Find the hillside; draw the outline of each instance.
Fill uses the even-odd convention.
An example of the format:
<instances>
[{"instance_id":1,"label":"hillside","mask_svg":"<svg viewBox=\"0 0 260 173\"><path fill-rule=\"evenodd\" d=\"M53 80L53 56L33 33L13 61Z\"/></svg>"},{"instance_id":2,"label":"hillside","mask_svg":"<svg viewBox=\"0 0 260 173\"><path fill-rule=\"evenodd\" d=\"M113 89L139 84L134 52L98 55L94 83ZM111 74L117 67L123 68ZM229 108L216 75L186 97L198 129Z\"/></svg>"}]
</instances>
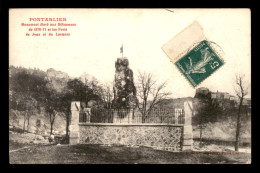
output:
<instances>
[{"instance_id":1,"label":"hillside","mask_svg":"<svg viewBox=\"0 0 260 173\"><path fill-rule=\"evenodd\" d=\"M211 123L211 122L206 123L203 129L202 138L203 140L210 141L220 141L233 142L235 141L236 125L236 121L231 119L231 118L226 119L228 120L222 120L218 122ZM251 120L250 117L247 121L243 121L242 124L241 134L240 141L242 143L251 144ZM200 136L200 131L199 126L195 125L194 127L193 125L193 138L198 140Z\"/></svg>"},{"instance_id":2,"label":"hillside","mask_svg":"<svg viewBox=\"0 0 260 173\"><path fill-rule=\"evenodd\" d=\"M26 121L25 126L25 130L32 133L36 133L37 131L37 125L36 127L37 120L40 120L41 121L41 125L39 129L38 134L47 135L51 134L50 133L50 122L49 118L46 114L45 112L34 112L34 113L30 115L29 126L28 125L28 121ZM9 128L12 128L23 129L24 123L24 114L27 114L24 112L11 109L9 113ZM65 129L66 121L64 115L60 114L58 114L55 119L53 133L56 134L64 134L66 133Z\"/></svg>"},{"instance_id":3,"label":"hillside","mask_svg":"<svg viewBox=\"0 0 260 173\"><path fill-rule=\"evenodd\" d=\"M213 118L208 120L204 122L203 127L204 125L202 137L204 140L217 141L231 141L229 142L235 141L236 121L237 113L237 109L227 109L227 108L220 111L215 115L215 111L210 109L209 108L210 113ZM193 135L194 139L199 139L200 135L199 123L195 120L197 120L197 116L199 113L203 104L203 99L199 98L185 97L186 98L182 98L168 99L163 101L158 107L165 109L176 108L183 108L184 102L187 101L192 101L193 105L194 112L192 121L193 127ZM251 143L251 114L249 113L243 112L242 121L242 125L241 142L244 143Z\"/></svg>"},{"instance_id":4,"label":"hillside","mask_svg":"<svg viewBox=\"0 0 260 173\"><path fill-rule=\"evenodd\" d=\"M184 98L179 98L167 99L163 100L159 105L156 106L164 109L167 109L182 108L183 110L184 106L184 102L189 101L191 101L193 103L193 107L195 112L194 111L194 115L196 114L202 102L202 100L198 98L186 97L182 97Z\"/></svg>"},{"instance_id":5,"label":"hillside","mask_svg":"<svg viewBox=\"0 0 260 173\"><path fill-rule=\"evenodd\" d=\"M36 133L46 135L50 134L50 114L46 112L46 107L52 107L56 106L58 112L55 118L53 129L53 134L65 134L66 130L66 118L65 114L60 111L59 104L58 99L59 95L67 86L68 81L74 80L74 78L70 77L67 73L56 70L52 68L48 69L46 72L35 68L29 68L9 66L9 104L10 108L9 113L9 127L12 129L20 129L22 130L25 126L25 130L32 133ZM79 77L81 80L85 79L89 82L95 78L85 73ZM38 133L36 125L38 119L41 123ZM67 103L69 105L69 97Z\"/></svg>"}]
</instances>

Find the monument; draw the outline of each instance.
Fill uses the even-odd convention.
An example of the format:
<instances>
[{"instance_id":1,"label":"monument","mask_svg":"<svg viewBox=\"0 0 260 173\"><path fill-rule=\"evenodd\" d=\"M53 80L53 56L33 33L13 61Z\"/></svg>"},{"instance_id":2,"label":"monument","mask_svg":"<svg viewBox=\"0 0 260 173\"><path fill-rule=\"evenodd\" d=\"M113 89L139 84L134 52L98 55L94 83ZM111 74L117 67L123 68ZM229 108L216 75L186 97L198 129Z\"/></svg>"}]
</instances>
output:
<instances>
[{"instance_id":1,"label":"monument","mask_svg":"<svg viewBox=\"0 0 260 173\"><path fill-rule=\"evenodd\" d=\"M133 71L129 68L129 62L128 58L123 56L123 44L121 48L120 47L120 52L122 55L122 57L116 59L118 60L115 63L115 76L113 90L114 94L113 107L117 109L122 109L133 108L135 105L135 103L133 103L134 98L136 98L136 89L134 85L133 75Z\"/></svg>"}]
</instances>

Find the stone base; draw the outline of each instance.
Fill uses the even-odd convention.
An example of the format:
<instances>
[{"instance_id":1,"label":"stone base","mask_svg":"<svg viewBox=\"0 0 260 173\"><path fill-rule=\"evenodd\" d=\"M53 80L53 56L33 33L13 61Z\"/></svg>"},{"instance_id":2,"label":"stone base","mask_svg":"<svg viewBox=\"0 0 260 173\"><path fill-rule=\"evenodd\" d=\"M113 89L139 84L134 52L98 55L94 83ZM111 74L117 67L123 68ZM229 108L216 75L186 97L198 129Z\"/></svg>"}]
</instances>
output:
<instances>
[{"instance_id":1,"label":"stone base","mask_svg":"<svg viewBox=\"0 0 260 173\"><path fill-rule=\"evenodd\" d=\"M70 139L69 144L73 145L74 144L78 144L79 142L79 132L72 131L71 133L70 131Z\"/></svg>"},{"instance_id":2,"label":"stone base","mask_svg":"<svg viewBox=\"0 0 260 173\"><path fill-rule=\"evenodd\" d=\"M79 132L75 131L71 131L70 134L70 138L79 138Z\"/></svg>"},{"instance_id":3,"label":"stone base","mask_svg":"<svg viewBox=\"0 0 260 173\"><path fill-rule=\"evenodd\" d=\"M182 149L182 151L192 151L193 150L193 146L189 145L190 146L184 146L183 144Z\"/></svg>"},{"instance_id":4,"label":"stone base","mask_svg":"<svg viewBox=\"0 0 260 173\"><path fill-rule=\"evenodd\" d=\"M70 138L69 144L72 145L79 144L79 138Z\"/></svg>"},{"instance_id":5,"label":"stone base","mask_svg":"<svg viewBox=\"0 0 260 173\"><path fill-rule=\"evenodd\" d=\"M193 139L192 126L190 125L185 125L184 127L183 140L182 147L182 151L188 151L193 150Z\"/></svg>"},{"instance_id":6,"label":"stone base","mask_svg":"<svg viewBox=\"0 0 260 173\"><path fill-rule=\"evenodd\" d=\"M184 133L183 136L184 139L193 139L193 134L191 133Z\"/></svg>"},{"instance_id":7,"label":"stone base","mask_svg":"<svg viewBox=\"0 0 260 173\"><path fill-rule=\"evenodd\" d=\"M193 146L193 140L191 139L186 140L184 139L183 141L183 145L186 146Z\"/></svg>"}]
</instances>

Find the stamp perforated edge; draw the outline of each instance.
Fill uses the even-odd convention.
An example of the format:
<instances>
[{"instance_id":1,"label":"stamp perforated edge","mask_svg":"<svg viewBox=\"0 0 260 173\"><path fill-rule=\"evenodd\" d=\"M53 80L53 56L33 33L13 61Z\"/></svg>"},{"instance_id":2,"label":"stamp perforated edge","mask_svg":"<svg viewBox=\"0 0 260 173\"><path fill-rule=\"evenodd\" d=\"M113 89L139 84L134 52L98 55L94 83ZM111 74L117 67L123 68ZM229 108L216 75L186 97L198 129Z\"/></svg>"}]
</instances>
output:
<instances>
[{"instance_id":1,"label":"stamp perforated edge","mask_svg":"<svg viewBox=\"0 0 260 173\"><path fill-rule=\"evenodd\" d=\"M170 59L171 61L174 65L175 66L176 66L178 70L186 81L187 81L192 88L196 88L201 84L208 78L220 69L220 68L217 69L207 77L196 85L197 86L193 86L191 83L186 77L180 70L175 63L176 62L180 59L180 58L174 62ZM207 44L214 50L214 54L215 52L223 63L221 67L223 67L225 65L225 61L223 59L221 55L220 57L219 51L216 51L214 47L213 49L213 46L209 45L209 42L207 38L205 36L206 40L205 38ZM197 45L201 42L197 43L198 42L194 43L193 43L191 47L184 51L182 51L187 53L183 54L182 54L183 56L182 57L189 53L195 46L196 48L196 44Z\"/></svg>"},{"instance_id":2,"label":"stamp perforated edge","mask_svg":"<svg viewBox=\"0 0 260 173\"><path fill-rule=\"evenodd\" d=\"M219 58L223 63L221 67L226 64L221 54L218 50L216 50L215 46L212 44L210 43L215 43L222 51L223 52L224 52L222 48L219 45L212 41L208 41L210 40L204 35L204 30L202 26L201 26L199 22L195 21L189 25L177 34L171 39L166 42L161 48L163 51L174 65L174 66L178 66L174 63L176 62L189 52L201 42L205 40L208 45L209 46L210 46L213 51L217 54ZM165 45L170 44L168 43L176 37L183 33L187 28L191 27L194 23L198 24L201 28L202 32L202 36L197 40L192 42L189 46L178 54L175 58L171 58L169 54L164 50ZM177 67L178 70L184 78L189 84L192 88L196 88L200 85L208 78L213 74L219 70L220 68L217 69L203 80L200 82L195 86L192 85L190 81L189 82L185 75L181 72L179 68Z\"/></svg>"}]
</instances>

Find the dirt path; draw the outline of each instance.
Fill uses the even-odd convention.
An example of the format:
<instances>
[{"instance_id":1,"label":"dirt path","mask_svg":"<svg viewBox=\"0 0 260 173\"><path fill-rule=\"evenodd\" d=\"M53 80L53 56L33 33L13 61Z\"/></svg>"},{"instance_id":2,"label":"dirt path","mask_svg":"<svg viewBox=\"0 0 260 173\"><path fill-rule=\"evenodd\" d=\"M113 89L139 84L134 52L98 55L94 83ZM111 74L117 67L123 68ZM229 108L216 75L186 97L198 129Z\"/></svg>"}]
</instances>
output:
<instances>
[{"instance_id":1,"label":"dirt path","mask_svg":"<svg viewBox=\"0 0 260 173\"><path fill-rule=\"evenodd\" d=\"M22 148L21 148L14 150L9 151L9 153L19 151L23 149L30 148L32 147L24 147Z\"/></svg>"}]
</instances>

